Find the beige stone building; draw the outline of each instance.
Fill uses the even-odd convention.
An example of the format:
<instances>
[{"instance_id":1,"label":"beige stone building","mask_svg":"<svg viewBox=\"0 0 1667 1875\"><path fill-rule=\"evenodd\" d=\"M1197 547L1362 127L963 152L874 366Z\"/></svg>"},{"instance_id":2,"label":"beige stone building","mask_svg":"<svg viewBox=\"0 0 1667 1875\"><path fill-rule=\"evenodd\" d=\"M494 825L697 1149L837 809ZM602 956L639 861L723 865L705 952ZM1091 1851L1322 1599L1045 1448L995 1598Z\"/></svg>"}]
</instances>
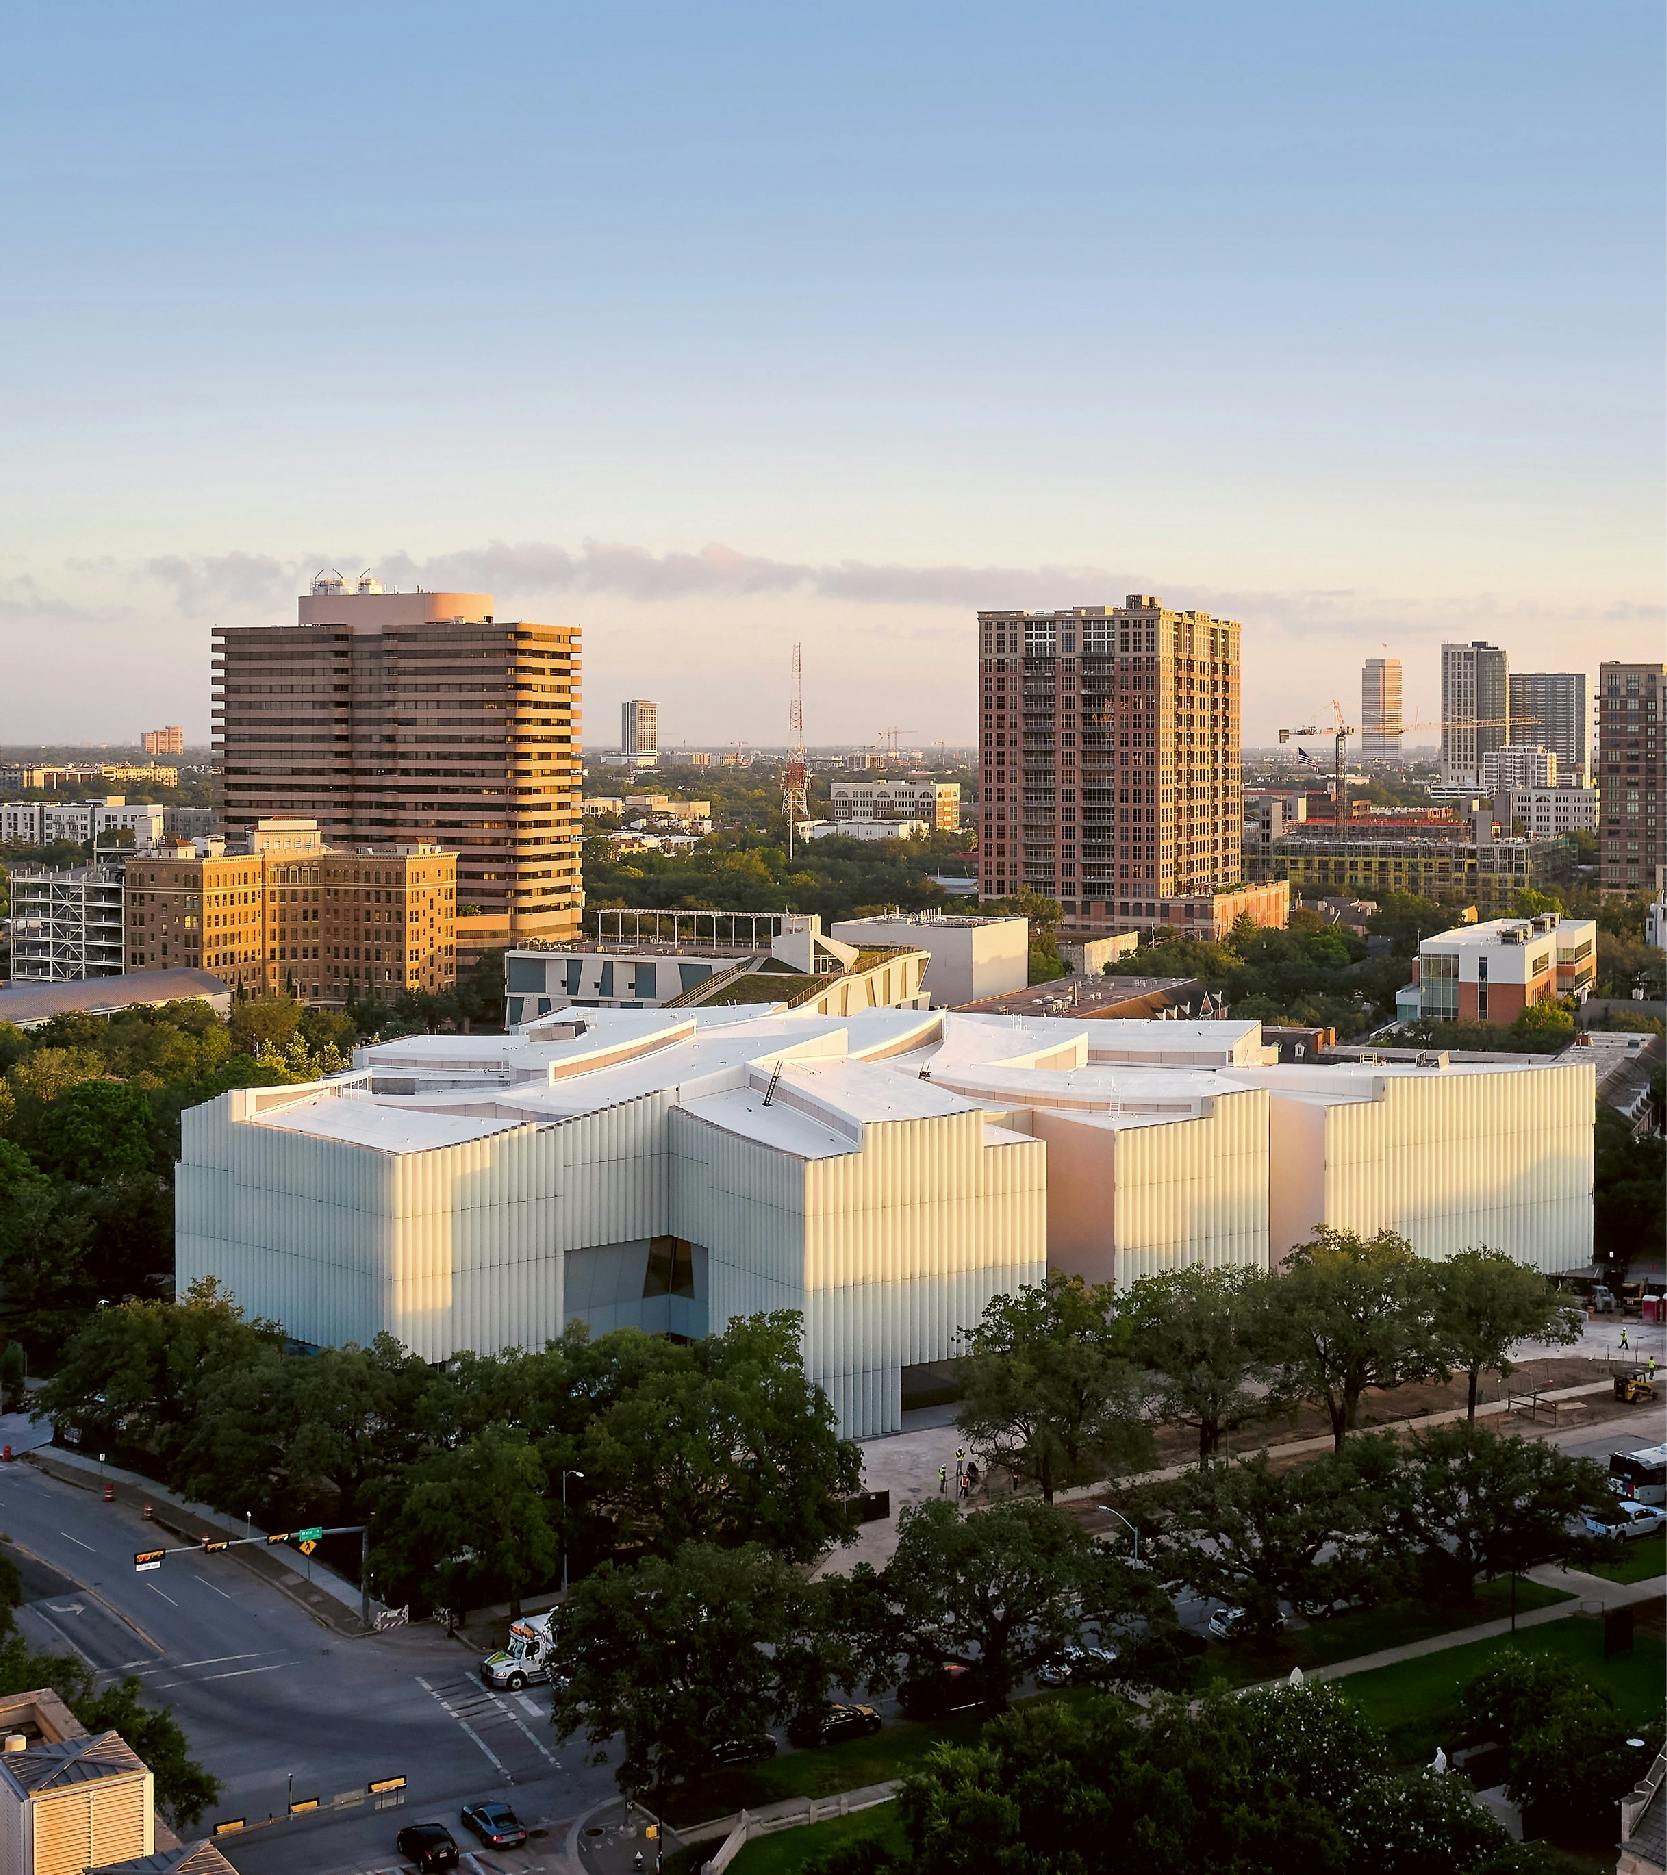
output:
<instances>
[{"instance_id":1,"label":"beige stone building","mask_svg":"<svg viewBox=\"0 0 1667 1875\"><path fill-rule=\"evenodd\" d=\"M569 627L499 620L491 594L451 592L386 593L366 575L352 591L339 576L320 577L300 600L297 625L215 630L215 742L222 765L222 814L227 834L249 833L262 818L304 816L317 820L329 845L436 846L457 854L458 942L469 955L514 941L573 936L582 906L579 816L579 630Z\"/></svg>"},{"instance_id":2,"label":"beige stone building","mask_svg":"<svg viewBox=\"0 0 1667 1875\"><path fill-rule=\"evenodd\" d=\"M132 861L126 872L125 953L127 970L186 968L208 970L238 993L290 993L309 1004L391 999L406 990L442 992L456 980L456 854L430 848L334 849L325 846L315 821L258 822L247 853L202 857L186 847Z\"/></svg>"}]
</instances>

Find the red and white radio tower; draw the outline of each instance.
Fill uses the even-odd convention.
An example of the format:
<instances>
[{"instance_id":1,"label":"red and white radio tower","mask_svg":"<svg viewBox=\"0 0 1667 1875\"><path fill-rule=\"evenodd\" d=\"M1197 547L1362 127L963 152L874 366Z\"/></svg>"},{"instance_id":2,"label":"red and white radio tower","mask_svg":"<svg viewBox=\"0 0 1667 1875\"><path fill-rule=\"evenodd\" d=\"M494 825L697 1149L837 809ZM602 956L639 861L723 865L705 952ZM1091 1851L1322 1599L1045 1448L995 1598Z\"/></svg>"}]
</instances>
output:
<instances>
[{"instance_id":1,"label":"red and white radio tower","mask_svg":"<svg viewBox=\"0 0 1667 1875\"><path fill-rule=\"evenodd\" d=\"M800 818L808 818L808 782L804 735L802 688L802 645L795 641L792 653L792 678L790 700L790 747L783 773L783 799L787 822L787 855L790 861L793 856L796 826Z\"/></svg>"}]
</instances>

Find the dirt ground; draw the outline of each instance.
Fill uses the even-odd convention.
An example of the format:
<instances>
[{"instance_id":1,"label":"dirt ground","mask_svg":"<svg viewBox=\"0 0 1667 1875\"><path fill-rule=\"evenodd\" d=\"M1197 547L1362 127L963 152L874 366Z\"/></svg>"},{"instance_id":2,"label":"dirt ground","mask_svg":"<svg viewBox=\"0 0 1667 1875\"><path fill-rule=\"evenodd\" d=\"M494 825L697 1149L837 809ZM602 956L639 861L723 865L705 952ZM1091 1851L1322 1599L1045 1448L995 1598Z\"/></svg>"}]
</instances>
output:
<instances>
[{"instance_id":1,"label":"dirt ground","mask_svg":"<svg viewBox=\"0 0 1667 1875\"><path fill-rule=\"evenodd\" d=\"M1549 1390L1609 1383L1611 1371L1606 1362L1578 1356L1554 1356L1522 1362L1504 1384L1486 1376L1477 1396L1479 1406L1538 1389ZM1462 1376L1448 1383L1433 1382L1367 1393L1361 1401L1357 1430L1366 1430L1466 1405L1467 1383ZM1329 1434L1331 1425L1323 1409L1304 1407L1289 1415L1256 1421L1224 1437L1221 1450L1227 1454L1243 1453ZM1163 1427L1155 1432L1158 1468L1192 1461L1197 1455L1197 1433L1189 1428Z\"/></svg>"}]
</instances>

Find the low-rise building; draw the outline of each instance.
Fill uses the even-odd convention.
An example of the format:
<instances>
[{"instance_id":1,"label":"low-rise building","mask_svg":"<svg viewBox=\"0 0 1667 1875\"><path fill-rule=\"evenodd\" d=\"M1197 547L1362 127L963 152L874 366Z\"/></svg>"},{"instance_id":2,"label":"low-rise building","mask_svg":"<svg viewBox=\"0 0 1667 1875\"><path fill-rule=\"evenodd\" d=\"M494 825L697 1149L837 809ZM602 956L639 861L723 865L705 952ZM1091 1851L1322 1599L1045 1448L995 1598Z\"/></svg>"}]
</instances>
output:
<instances>
[{"instance_id":1,"label":"low-rise building","mask_svg":"<svg viewBox=\"0 0 1667 1875\"><path fill-rule=\"evenodd\" d=\"M862 1007L924 1006L927 999L922 983L930 956L919 942L848 942L824 935L819 917L799 914L604 910L593 914L597 935L584 941L510 950L505 959L506 1025L512 1029L571 1006L639 1010L670 1006L773 1004L839 1013Z\"/></svg>"},{"instance_id":2,"label":"low-rise building","mask_svg":"<svg viewBox=\"0 0 1667 1875\"><path fill-rule=\"evenodd\" d=\"M850 1013L710 1006L559 1011L508 1036L417 1036L358 1050L353 1073L308 1086L238 1089L185 1114L175 1213L178 1286L214 1275L248 1308L309 1345L365 1344L385 1329L432 1362L466 1349L540 1348L570 1321L700 1336L764 1308L800 1312L806 1372L828 1392L846 1434L867 1438L898 1429L907 1371L955 1357L988 1300L1057 1269L1116 1284L1191 1264L1268 1269L1320 1225L1368 1233L1391 1228L1435 1260L1482 1241L1548 1273L1591 1262L1594 1070L1581 1059L1462 1067L1435 1053L1407 1063L1285 1066L1254 1021L1093 1021L871 1007Z\"/></svg>"},{"instance_id":3,"label":"low-rise building","mask_svg":"<svg viewBox=\"0 0 1667 1875\"><path fill-rule=\"evenodd\" d=\"M1593 920L1563 919L1555 912L1528 918L1507 918L1458 927L1423 939L1414 966L1419 1016L1422 1020L1481 1022L1507 1027L1529 1006L1567 996L1584 1002L1596 978L1596 926Z\"/></svg>"},{"instance_id":4,"label":"low-rise building","mask_svg":"<svg viewBox=\"0 0 1667 1875\"><path fill-rule=\"evenodd\" d=\"M1292 890L1305 899L1336 894L1382 899L1388 893L1408 893L1473 902L1485 908L1504 908L1522 891L1561 879L1567 870L1568 856L1564 846L1516 837L1476 838L1474 830L1458 825L1443 832L1434 823L1427 830L1383 833L1365 827L1355 832L1339 832L1336 827L1310 826L1291 832L1269 851L1263 864L1287 877Z\"/></svg>"},{"instance_id":5,"label":"low-rise building","mask_svg":"<svg viewBox=\"0 0 1667 1875\"><path fill-rule=\"evenodd\" d=\"M1004 915L982 916L927 911L914 913L897 912L838 921L829 928L832 938L861 948L890 947L926 951L930 958L924 985L933 1008L948 1008L1024 986L1028 979L1029 920L1022 916Z\"/></svg>"},{"instance_id":6,"label":"low-rise building","mask_svg":"<svg viewBox=\"0 0 1667 1875\"><path fill-rule=\"evenodd\" d=\"M104 847L128 843L137 851L148 851L164 839L167 810L161 804L127 802L123 796L111 796L97 801L55 802L12 802L0 807L0 840L39 846L59 842L90 843L96 836Z\"/></svg>"},{"instance_id":7,"label":"low-rise building","mask_svg":"<svg viewBox=\"0 0 1667 1875\"><path fill-rule=\"evenodd\" d=\"M959 784L916 778L830 784L830 814L836 822L919 821L934 829L954 831L961 826L961 790Z\"/></svg>"},{"instance_id":8,"label":"low-rise building","mask_svg":"<svg viewBox=\"0 0 1667 1875\"><path fill-rule=\"evenodd\" d=\"M326 847L315 821L259 822L244 853L212 855L182 845L165 854L138 857L128 863L125 951L127 969L208 969L242 994L289 993L310 1004L389 1000L406 991L444 992L456 981L456 855L428 847L340 849Z\"/></svg>"},{"instance_id":9,"label":"low-rise building","mask_svg":"<svg viewBox=\"0 0 1667 1875\"><path fill-rule=\"evenodd\" d=\"M918 819L811 821L800 823L801 837L812 840L835 838L875 841L910 839L923 836L931 830L927 822Z\"/></svg>"},{"instance_id":10,"label":"low-rise building","mask_svg":"<svg viewBox=\"0 0 1667 1875\"><path fill-rule=\"evenodd\" d=\"M0 988L0 1024L30 1029L65 1014L108 1016L137 1007L159 1007L171 1002L203 1000L220 1016L229 1013L231 998L230 986L206 972L184 968L120 973L59 982L23 982Z\"/></svg>"},{"instance_id":11,"label":"low-rise building","mask_svg":"<svg viewBox=\"0 0 1667 1875\"><path fill-rule=\"evenodd\" d=\"M1596 788L1548 786L1544 787L1509 788L1496 797L1496 815L1504 824L1518 829L1532 842L1549 843L1576 832L1597 833L1599 798Z\"/></svg>"},{"instance_id":12,"label":"low-rise building","mask_svg":"<svg viewBox=\"0 0 1667 1875\"><path fill-rule=\"evenodd\" d=\"M1540 745L1511 744L1486 750L1481 757L1481 783L1483 792L1497 793L1503 790L1554 788L1559 782L1558 757L1554 750Z\"/></svg>"},{"instance_id":13,"label":"low-rise building","mask_svg":"<svg viewBox=\"0 0 1667 1875\"><path fill-rule=\"evenodd\" d=\"M123 929L124 883L120 864L62 868L20 867L11 872L12 924L12 975L15 981L55 983L120 974L124 968Z\"/></svg>"}]
</instances>

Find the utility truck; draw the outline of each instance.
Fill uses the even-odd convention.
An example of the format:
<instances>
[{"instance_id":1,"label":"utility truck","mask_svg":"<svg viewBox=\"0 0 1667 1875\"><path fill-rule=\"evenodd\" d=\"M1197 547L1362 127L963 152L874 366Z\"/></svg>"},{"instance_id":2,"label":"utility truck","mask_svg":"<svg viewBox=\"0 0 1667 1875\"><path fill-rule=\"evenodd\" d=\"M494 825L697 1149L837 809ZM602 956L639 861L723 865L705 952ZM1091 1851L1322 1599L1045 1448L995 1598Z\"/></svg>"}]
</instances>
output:
<instances>
[{"instance_id":1,"label":"utility truck","mask_svg":"<svg viewBox=\"0 0 1667 1875\"><path fill-rule=\"evenodd\" d=\"M482 1660L480 1671L483 1684L495 1690L520 1691L529 1684L549 1681L552 1676L552 1661L555 1649L554 1610L526 1616L512 1624L505 1647Z\"/></svg>"}]
</instances>

